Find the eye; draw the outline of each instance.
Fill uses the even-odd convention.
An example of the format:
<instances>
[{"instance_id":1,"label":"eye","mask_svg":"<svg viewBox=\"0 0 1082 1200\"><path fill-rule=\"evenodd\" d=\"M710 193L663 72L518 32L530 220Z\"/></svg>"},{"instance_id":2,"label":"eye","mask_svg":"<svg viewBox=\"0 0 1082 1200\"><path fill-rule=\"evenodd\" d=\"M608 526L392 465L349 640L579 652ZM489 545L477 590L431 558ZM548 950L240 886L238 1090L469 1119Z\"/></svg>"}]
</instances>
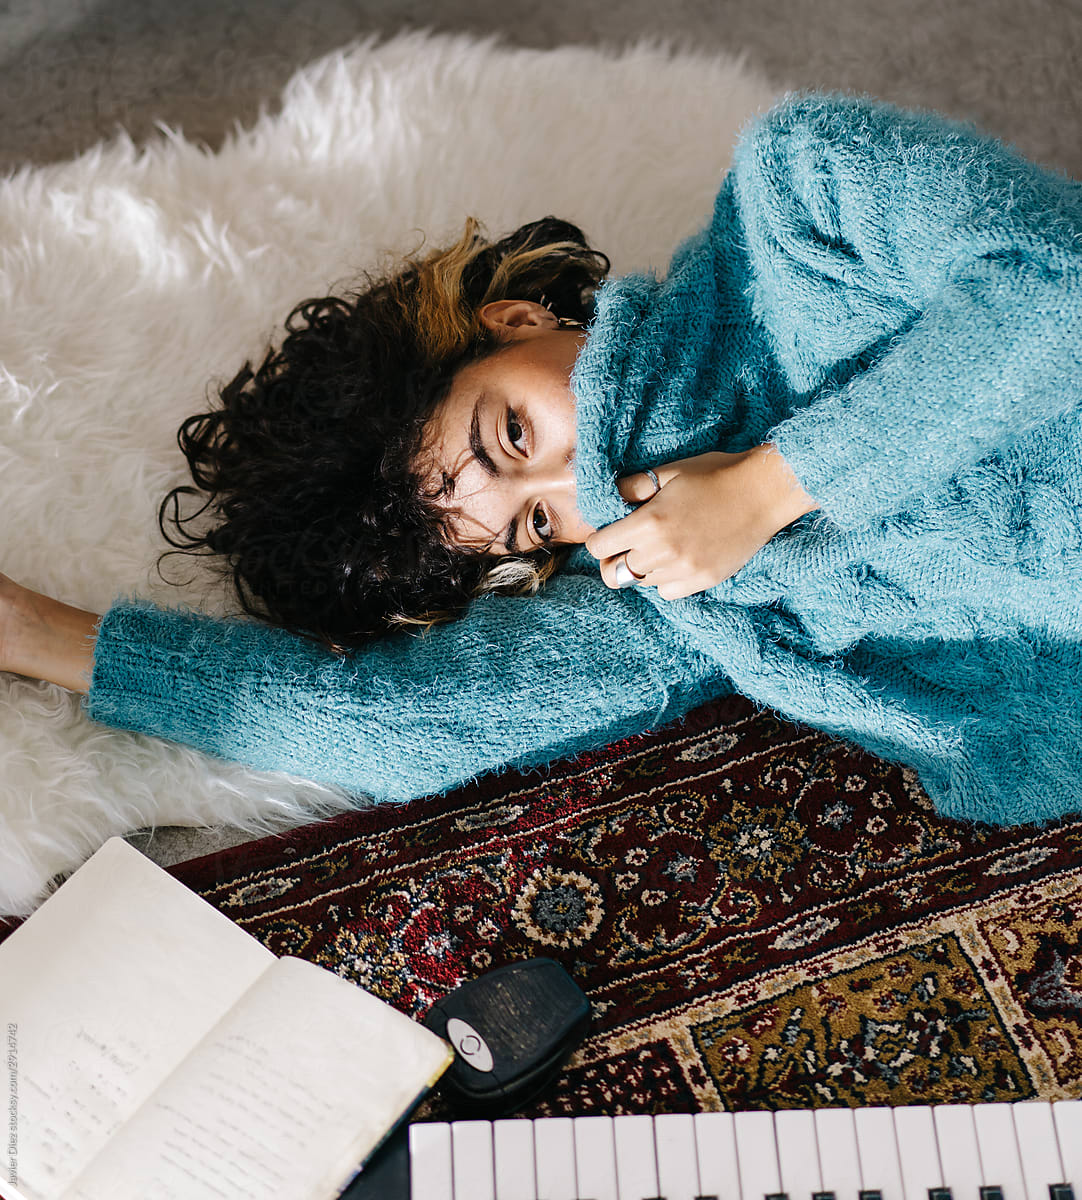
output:
<instances>
[{"instance_id":1,"label":"eye","mask_svg":"<svg viewBox=\"0 0 1082 1200\"><path fill-rule=\"evenodd\" d=\"M535 533L542 542L548 542L553 536L554 532L549 516L539 504L534 510L530 519Z\"/></svg>"},{"instance_id":2,"label":"eye","mask_svg":"<svg viewBox=\"0 0 1082 1200\"><path fill-rule=\"evenodd\" d=\"M514 410L508 408L507 415L507 436L511 445L519 452L525 454L524 433L522 426Z\"/></svg>"}]
</instances>

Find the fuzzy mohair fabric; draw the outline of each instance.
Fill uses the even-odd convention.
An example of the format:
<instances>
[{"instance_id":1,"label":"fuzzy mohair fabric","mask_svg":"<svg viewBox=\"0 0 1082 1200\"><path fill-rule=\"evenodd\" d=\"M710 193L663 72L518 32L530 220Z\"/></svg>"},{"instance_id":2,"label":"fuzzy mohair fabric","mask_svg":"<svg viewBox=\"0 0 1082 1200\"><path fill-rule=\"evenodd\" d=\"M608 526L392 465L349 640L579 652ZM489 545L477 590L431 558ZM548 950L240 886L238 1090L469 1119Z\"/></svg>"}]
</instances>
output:
<instances>
[{"instance_id":1,"label":"fuzzy mohair fabric","mask_svg":"<svg viewBox=\"0 0 1082 1200\"><path fill-rule=\"evenodd\" d=\"M214 388L278 338L286 312L300 299L344 286L402 253L457 237L466 215L476 215L497 236L548 212L575 221L612 258L614 272L666 265L672 247L707 214L741 126L776 97L775 89L735 58L699 57L645 44L622 50L511 50L494 42L412 34L350 47L302 70L287 86L280 111L235 134L213 155L171 130L142 148L121 137L64 164L17 171L0 183L0 480L5 532L0 569L18 581L81 607L103 612L120 594L223 613L236 609L228 587L205 565L180 556L162 564L174 587L158 577L158 505L169 488L188 480L174 436L183 418L206 407ZM111 835L149 826L230 824L257 833L301 824L364 800L285 776L259 773L176 745L104 728L88 720L77 698L57 687L4 674L0 676L0 913L25 914L41 900L55 875L72 870Z\"/></svg>"}]
</instances>

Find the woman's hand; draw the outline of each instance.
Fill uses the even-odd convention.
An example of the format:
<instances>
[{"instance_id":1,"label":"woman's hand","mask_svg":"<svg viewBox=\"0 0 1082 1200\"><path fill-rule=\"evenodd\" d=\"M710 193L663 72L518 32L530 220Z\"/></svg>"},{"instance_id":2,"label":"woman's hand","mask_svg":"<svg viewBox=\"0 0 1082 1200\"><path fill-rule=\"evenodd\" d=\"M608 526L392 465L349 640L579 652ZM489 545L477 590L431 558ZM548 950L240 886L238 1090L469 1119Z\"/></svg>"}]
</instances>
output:
<instances>
[{"instance_id":1,"label":"woman's hand","mask_svg":"<svg viewBox=\"0 0 1082 1200\"><path fill-rule=\"evenodd\" d=\"M623 560L644 586L656 587L664 599L678 599L708 589L739 571L778 531L816 507L774 445L765 444L739 454L711 452L658 467L655 472L660 486L655 495L653 481L643 473L621 479L618 486L624 499L641 505L634 513L590 535L586 548L600 560L602 577L609 587L617 587L616 566Z\"/></svg>"},{"instance_id":2,"label":"woman's hand","mask_svg":"<svg viewBox=\"0 0 1082 1200\"><path fill-rule=\"evenodd\" d=\"M93 653L99 615L67 605L17 584L6 576L0 574L0 669L55 683L76 692L87 692L93 665Z\"/></svg>"}]
</instances>

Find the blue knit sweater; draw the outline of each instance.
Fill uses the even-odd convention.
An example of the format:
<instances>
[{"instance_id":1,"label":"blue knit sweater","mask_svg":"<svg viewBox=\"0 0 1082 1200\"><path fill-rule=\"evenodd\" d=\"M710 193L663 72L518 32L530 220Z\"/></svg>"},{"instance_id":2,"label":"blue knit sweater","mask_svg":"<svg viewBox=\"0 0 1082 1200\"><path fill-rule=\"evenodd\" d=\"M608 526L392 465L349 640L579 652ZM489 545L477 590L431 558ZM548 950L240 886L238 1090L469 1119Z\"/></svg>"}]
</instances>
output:
<instances>
[{"instance_id":1,"label":"blue knit sweater","mask_svg":"<svg viewBox=\"0 0 1082 1200\"><path fill-rule=\"evenodd\" d=\"M487 769L537 764L668 720L734 687L757 701L915 768L937 807L951 816L1000 822L1042 820L1082 806L1082 320L1082 186L1028 164L1000 145L946 121L865 101L815 96L792 100L755 125L739 147L708 227L678 250L664 280L638 274L607 283L571 383L577 398L579 507L600 526L628 512L614 485L619 475L707 450L775 443L820 508L778 535L731 579L699 597L663 602L652 589L610 593L585 551L536 599L480 599L461 621L422 637L395 637L342 660L275 629L128 604L117 604L102 622L88 709L95 718L391 800L443 790Z\"/></svg>"}]
</instances>

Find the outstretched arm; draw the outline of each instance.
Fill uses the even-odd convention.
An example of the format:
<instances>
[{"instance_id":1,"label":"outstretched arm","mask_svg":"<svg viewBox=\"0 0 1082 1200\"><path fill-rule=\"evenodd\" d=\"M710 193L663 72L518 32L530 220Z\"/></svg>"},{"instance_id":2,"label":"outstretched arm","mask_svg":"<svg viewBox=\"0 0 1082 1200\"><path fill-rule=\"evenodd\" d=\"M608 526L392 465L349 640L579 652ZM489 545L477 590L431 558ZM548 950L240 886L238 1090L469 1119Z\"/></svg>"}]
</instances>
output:
<instances>
[{"instance_id":1,"label":"outstretched arm","mask_svg":"<svg viewBox=\"0 0 1082 1200\"><path fill-rule=\"evenodd\" d=\"M608 591L595 576L567 573L552 581L538 598L489 597L475 602L464 617L422 636L396 635L346 656L336 656L309 640L248 620L219 621L197 613L120 603L106 613L92 643L97 617L30 593L18 598L29 618L18 617L2 666L86 692L88 668L93 670L87 706L90 717L115 726L162 737L262 769L281 770L384 800L403 800L448 789L491 769L540 765L672 720L706 699L732 691L726 679L667 626L645 600Z\"/></svg>"}]
</instances>

